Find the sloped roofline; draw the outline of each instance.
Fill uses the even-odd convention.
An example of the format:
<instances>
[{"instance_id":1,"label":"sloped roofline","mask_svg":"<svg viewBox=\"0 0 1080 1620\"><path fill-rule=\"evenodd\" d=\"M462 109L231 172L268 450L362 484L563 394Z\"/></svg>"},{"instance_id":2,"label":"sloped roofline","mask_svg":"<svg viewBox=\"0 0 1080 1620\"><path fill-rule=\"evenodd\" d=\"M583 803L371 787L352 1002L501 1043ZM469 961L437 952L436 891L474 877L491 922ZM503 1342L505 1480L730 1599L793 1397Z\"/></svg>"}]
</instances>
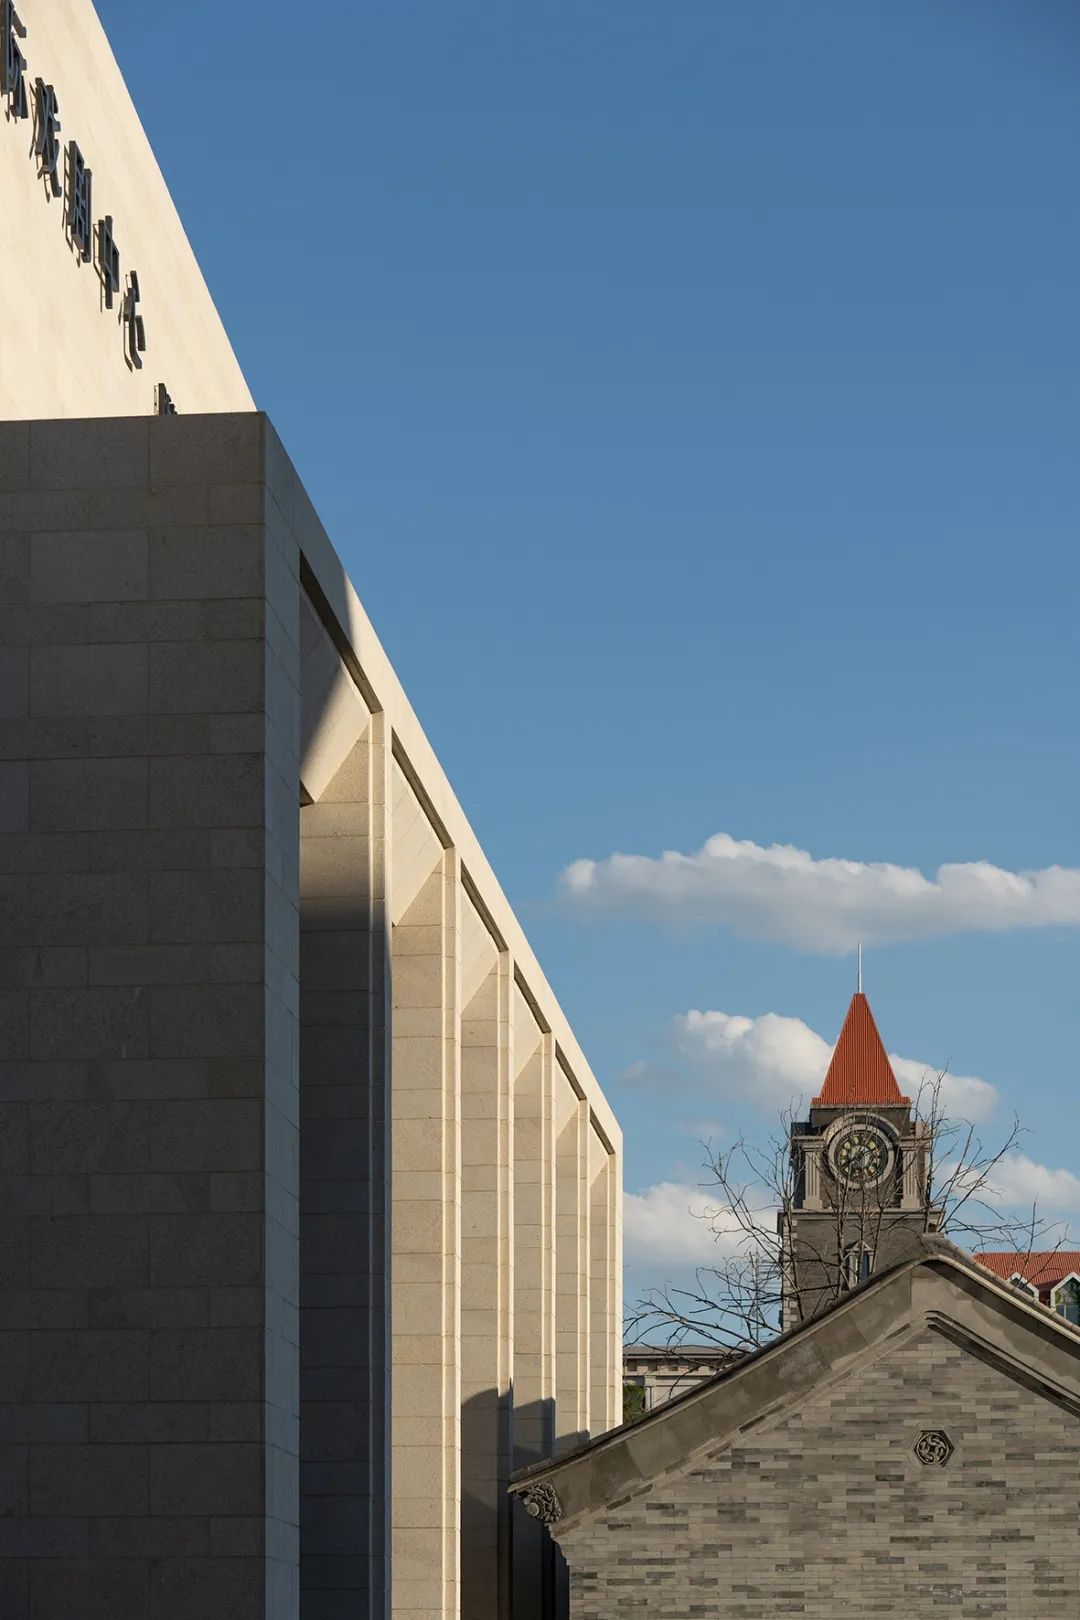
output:
<instances>
[{"instance_id":1,"label":"sloped roofline","mask_svg":"<svg viewBox=\"0 0 1080 1620\"><path fill-rule=\"evenodd\" d=\"M860 988L853 996L819 1093L812 1100L811 1107L910 1106L911 1098L902 1095L867 998Z\"/></svg>"},{"instance_id":2,"label":"sloped roofline","mask_svg":"<svg viewBox=\"0 0 1080 1620\"><path fill-rule=\"evenodd\" d=\"M1080 1330L1036 1301L1027 1299L950 1242L931 1233L919 1237L921 1252L882 1271L816 1315L632 1423L626 1423L552 1459L529 1465L512 1475L511 1492L528 1496L541 1483L552 1488L559 1500L559 1512L568 1522L630 1497L689 1462L699 1452L735 1442L750 1427L789 1410L823 1382L880 1353L881 1342L900 1331L914 1331L927 1320L1052 1398L1057 1398L1080 1415ZM927 1279L927 1301L948 1277L978 1303L971 1327L960 1326L953 1312L910 1305L920 1272ZM986 1337L988 1302L996 1319L1018 1322L1025 1340L1033 1333L1044 1340L1045 1352L1034 1369L1022 1353L997 1347ZM759 1387L768 1362L789 1362L788 1375L770 1392ZM725 1389L730 1396L709 1425L697 1409ZM896 1297L909 1273L908 1310Z\"/></svg>"},{"instance_id":3,"label":"sloped roofline","mask_svg":"<svg viewBox=\"0 0 1080 1620\"><path fill-rule=\"evenodd\" d=\"M1039 1289L1057 1287L1071 1275L1080 1274L1080 1251L1073 1249L1056 1250L1004 1251L985 1251L973 1256L977 1262L995 1275L1007 1281L1017 1274Z\"/></svg>"}]
</instances>

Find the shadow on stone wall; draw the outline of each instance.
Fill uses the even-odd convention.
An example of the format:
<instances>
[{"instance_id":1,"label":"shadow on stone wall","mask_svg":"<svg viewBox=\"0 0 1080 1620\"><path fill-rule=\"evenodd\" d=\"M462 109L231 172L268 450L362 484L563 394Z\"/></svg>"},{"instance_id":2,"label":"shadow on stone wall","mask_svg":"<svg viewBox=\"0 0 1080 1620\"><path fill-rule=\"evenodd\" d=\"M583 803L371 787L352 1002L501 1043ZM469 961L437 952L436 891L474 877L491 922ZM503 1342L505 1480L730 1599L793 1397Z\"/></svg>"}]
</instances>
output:
<instances>
[{"instance_id":1,"label":"shadow on stone wall","mask_svg":"<svg viewBox=\"0 0 1080 1620\"><path fill-rule=\"evenodd\" d=\"M500 1589L507 1607L484 1609L494 1619L508 1613L516 1620L567 1620L569 1613L569 1581L564 1559L545 1526L525 1512L519 1499L508 1496L509 1473L551 1455L554 1446L555 1406L553 1398L514 1405L512 1389L508 1401L504 1395L498 1414L498 1457L505 1459L493 1493L483 1481L470 1478L463 1467L461 1515L462 1533L463 1600L467 1589L466 1566L471 1538L479 1536L489 1542L497 1536L500 1548ZM462 1404L463 1437L478 1419L489 1425L496 1413L496 1392L492 1391Z\"/></svg>"}]
</instances>

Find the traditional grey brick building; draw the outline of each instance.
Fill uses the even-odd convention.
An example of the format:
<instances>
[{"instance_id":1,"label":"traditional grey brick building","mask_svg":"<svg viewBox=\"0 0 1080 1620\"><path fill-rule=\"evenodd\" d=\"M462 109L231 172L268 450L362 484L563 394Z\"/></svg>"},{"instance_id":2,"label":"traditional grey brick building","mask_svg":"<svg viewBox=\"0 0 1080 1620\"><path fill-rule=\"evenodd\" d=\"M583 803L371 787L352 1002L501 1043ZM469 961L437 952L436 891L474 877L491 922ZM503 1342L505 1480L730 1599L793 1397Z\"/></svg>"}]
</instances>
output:
<instances>
[{"instance_id":1,"label":"traditional grey brick building","mask_svg":"<svg viewBox=\"0 0 1080 1620\"><path fill-rule=\"evenodd\" d=\"M806 1620L942 1620L1075 1620L1080 1610L1080 1343L1070 1290L1080 1255L985 1255L982 1265L940 1238L928 1162L930 1133L901 1092L862 990L853 998L826 1077L805 1119L791 1125L791 1188L778 1218L786 1333L611 1435L517 1474L512 1489L534 1516L548 1523L571 1571L573 1620L771 1620L794 1614Z\"/></svg>"},{"instance_id":2,"label":"traditional grey brick building","mask_svg":"<svg viewBox=\"0 0 1080 1620\"><path fill-rule=\"evenodd\" d=\"M534 1515L547 1522L571 1569L573 1620L697 1620L773 1620L784 1614L824 1620L892 1617L896 1620L1076 1620L1080 1579L1080 1332L933 1234L917 1238L914 1252L722 1374L643 1419L518 1476L512 1488Z\"/></svg>"}]
</instances>

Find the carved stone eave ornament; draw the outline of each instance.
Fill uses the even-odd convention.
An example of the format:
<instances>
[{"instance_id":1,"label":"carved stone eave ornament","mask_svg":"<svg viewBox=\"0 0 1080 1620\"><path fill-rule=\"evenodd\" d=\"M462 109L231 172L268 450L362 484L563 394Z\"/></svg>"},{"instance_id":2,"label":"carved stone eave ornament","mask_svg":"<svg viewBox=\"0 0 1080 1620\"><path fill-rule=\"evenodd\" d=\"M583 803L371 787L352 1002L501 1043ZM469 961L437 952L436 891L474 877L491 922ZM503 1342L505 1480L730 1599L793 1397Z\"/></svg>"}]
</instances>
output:
<instances>
[{"instance_id":1,"label":"carved stone eave ornament","mask_svg":"<svg viewBox=\"0 0 1080 1620\"><path fill-rule=\"evenodd\" d=\"M563 1517L563 1509L554 1487L546 1483L539 1483L521 1492L521 1498L524 1509L527 1514L545 1524L552 1524Z\"/></svg>"}]
</instances>

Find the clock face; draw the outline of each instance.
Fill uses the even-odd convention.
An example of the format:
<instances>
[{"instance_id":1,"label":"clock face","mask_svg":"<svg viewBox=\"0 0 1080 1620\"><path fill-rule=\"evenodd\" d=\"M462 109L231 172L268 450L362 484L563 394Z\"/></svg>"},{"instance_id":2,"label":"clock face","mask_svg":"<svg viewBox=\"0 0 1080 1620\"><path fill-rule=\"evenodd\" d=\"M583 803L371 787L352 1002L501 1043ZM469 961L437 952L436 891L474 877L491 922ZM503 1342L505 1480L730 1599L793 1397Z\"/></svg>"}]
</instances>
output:
<instances>
[{"instance_id":1,"label":"clock face","mask_svg":"<svg viewBox=\"0 0 1080 1620\"><path fill-rule=\"evenodd\" d=\"M887 1163L887 1151L884 1143L876 1132L860 1127L847 1132L841 1139L833 1152L837 1170L850 1183L865 1184L878 1180L885 1171Z\"/></svg>"}]
</instances>

